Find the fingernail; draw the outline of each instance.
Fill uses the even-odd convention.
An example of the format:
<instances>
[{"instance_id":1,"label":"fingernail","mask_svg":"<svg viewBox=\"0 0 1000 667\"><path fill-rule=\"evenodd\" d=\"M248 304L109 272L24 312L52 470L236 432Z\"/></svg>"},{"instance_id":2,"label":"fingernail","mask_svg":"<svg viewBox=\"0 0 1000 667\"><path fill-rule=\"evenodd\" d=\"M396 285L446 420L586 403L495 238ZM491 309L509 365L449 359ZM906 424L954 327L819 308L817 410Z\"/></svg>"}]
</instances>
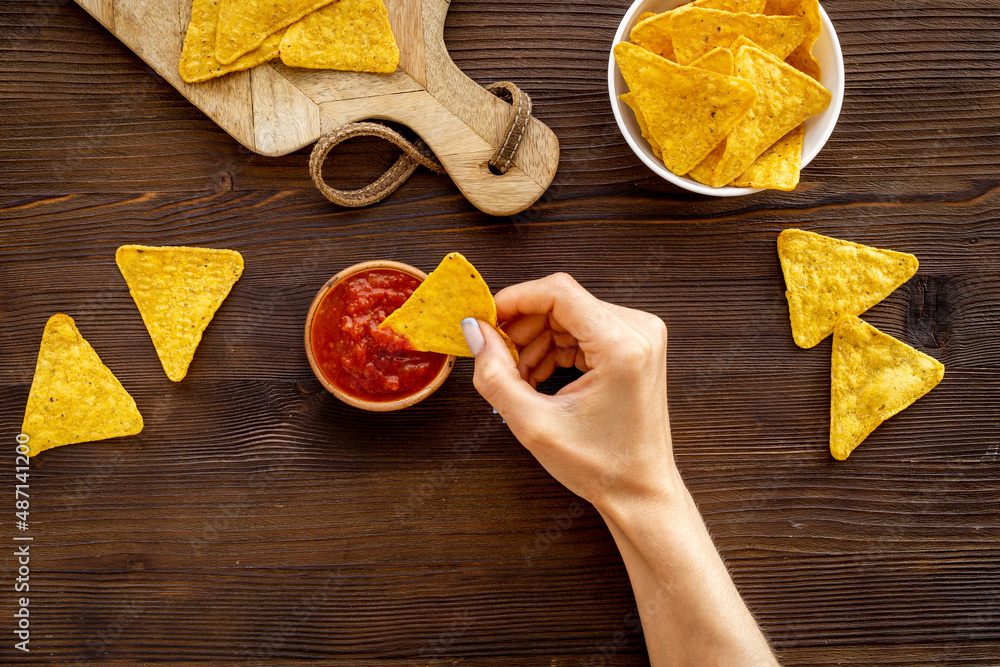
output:
<instances>
[{"instance_id":1,"label":"fingernail","mask_svg":"<svg viewBox=\"0 0 1000 667\"><path fill-rule=\"evenodd\" d=\"M485 349L485 340L478 321L474 318L464 318L461 323L461 328L467 344L473 356L477 356Z\"/></svg>"}]
</instances>

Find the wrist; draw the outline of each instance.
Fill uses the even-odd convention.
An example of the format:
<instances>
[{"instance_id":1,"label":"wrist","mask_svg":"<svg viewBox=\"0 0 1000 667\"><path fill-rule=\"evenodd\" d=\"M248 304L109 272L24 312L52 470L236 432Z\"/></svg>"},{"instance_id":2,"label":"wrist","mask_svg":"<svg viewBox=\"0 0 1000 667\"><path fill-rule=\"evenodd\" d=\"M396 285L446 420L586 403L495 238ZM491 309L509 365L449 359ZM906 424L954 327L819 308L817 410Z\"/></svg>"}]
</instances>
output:
<instances>
[{"instance_id":1,"label":"wrist","mask_svg":"<svg viewBox=\"0 0 1000 667\"><path fill-rule=\"evenodd\" d=\"M655 525L662 529L664 522L673 527L681 528L702 523L700 515L676 467L671 461L654 475L641 481L632 480L626 485L615 485L593 503L605 519L613 521L624 533L629 534L632 530Z\"/></svg>"},{"instance_id":2,"label":"wrist","mask_svg":"<svg viewBox=\"0 0 1000 667\"><path fill-rule=\"evenodd\" d=\"M646 637L652 665L695 665L774 666L778 664L753 618L736 589L689 492L677 473L643 494L619 497L614 502L598 508L614 538L629 574Z\"/></svg>"}]
</instances>

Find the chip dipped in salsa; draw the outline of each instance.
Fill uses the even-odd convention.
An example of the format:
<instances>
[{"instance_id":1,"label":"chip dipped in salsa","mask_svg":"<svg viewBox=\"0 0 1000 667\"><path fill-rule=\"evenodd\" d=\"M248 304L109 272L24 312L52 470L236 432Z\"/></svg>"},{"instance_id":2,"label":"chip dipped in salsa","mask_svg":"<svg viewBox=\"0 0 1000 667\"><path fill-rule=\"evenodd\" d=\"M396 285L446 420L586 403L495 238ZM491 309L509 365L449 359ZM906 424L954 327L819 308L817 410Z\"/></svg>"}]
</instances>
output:
<instances>
[{"instance_id":1,"label":"chip dipped in salsa","mask_svg":"<svg viewBox=\"0 0 1000 667\"><path fill-rule=\"evenodd\" d=\"M351 275L337 283L322 299L313 317L310 335L311 349L317 365L329 383L346 394L365 401L380 402L394 401L415 394L432 382L447 361L447 355L409 350L407 340L390 330L379 330L378 325L405 302L420 283L420 279L395 269L381 268L365 270Z\"/></svg>"}]
</instances>

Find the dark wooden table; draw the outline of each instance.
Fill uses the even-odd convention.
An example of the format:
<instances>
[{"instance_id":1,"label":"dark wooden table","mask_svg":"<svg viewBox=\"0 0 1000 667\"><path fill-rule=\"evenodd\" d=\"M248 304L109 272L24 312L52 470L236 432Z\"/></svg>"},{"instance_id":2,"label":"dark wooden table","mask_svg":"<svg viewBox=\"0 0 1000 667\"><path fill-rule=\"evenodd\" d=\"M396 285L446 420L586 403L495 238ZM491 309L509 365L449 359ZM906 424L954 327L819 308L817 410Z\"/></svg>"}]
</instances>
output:
<instances>
[{"instance_id":1,"label":"dark wooden table","mask_svg":"<svg viewBox=\"0 0 1000 667\"><path fill-rule=\"evenodd\" d=\"M349 409L319 389L301 347L303 317L314 293L331 274L357 261L388 257L430 269L450 250L465 252L495 289L559 270L569 272L600 297L660 314L671 329L669 376L677 461L742 592L787 665L1000 664L1000 4L997 0L826 0L846 54L847 96L838 128L795 192L716 200L689 195L655 178L626 147L610 112L605 76L608 45L628 2L454 0L445 35L456 62L480 83L509 78L525 87L562 144L562 161L554 185L536 206L511 218L493 219L471 208L447 178L422 171L383 204L360 210L340 210L323 199L308 180L306 151L277 160L250 154L193 107L70 0L1 0L0 7L0 432L5 440L0 663L339 665L357 664L637 665L647 662L642 639L629 621L634 601L615 545L592 507L574 513L576 501L522 449L471 386L471 363L462 360L444 387L421 406L382 417ZM876 431L845 464L833 461L827 447L830 342L802 351L791 340L774 239L791 225L918 255L918 275L866 316L871 323L945 362L948 375L932 393ZM138 437L60 448L37 457L31 471L31 654L14 651L13 452L44 323L55 311L69 314L143 410L146 428ZM114 249L125 242L237 248L246 258L246 272L212 323L183 384L167 381L114 262ZM392 161L392 152L373 142L353 141L329 165L341 186L360 186Z\"/></svg>"}]
</instances>

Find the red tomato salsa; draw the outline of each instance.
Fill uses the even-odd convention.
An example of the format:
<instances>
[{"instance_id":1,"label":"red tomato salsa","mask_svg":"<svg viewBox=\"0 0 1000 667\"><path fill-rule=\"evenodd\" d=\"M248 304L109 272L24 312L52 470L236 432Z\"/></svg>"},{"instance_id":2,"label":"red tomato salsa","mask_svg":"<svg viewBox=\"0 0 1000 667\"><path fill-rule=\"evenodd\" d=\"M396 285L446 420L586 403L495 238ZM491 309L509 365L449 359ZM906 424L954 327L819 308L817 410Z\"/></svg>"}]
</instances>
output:
<instances>
[{"instance_id":1,"label":"red tomato salsa","mask_svg":"<svg viewBox=\"0 0 1000 667\"><path fill-rule=\"evenodd\" d=\"M343 280L327 293L315 313L311 329L311 345L314 357L323 374L330 383L347 394L368 401L387 402L412 395L431 383L446 361L447 355L409 350L406 340L394 332L377 330L378 325L405 302L420 283L419 279L394 269L373 269L354 274Z\"/></svg>"}]
</instances>

